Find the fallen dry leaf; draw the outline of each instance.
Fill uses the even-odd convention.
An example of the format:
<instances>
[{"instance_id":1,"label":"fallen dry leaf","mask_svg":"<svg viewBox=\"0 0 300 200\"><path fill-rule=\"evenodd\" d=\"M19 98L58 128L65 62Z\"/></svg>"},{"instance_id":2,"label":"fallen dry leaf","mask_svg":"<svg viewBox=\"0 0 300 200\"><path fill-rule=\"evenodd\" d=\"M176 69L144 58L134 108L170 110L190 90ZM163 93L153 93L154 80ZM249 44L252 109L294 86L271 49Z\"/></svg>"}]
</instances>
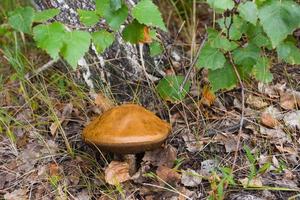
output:
<instances>
[{"instance_id":1,"label":"fallen dry leaf","mask_svg":"<svg viewBox=\"0 0 300 200\"><path fill-rule=\"evenodd\" d=\"M283 119L287 127L288 126L290 128L296 128L300 129L300 110L294 112L290 112L284 115Z\"/></svg>"},{"instance_id":2,"label":"fallen dry leaf","mask_svg":"<svg viewBox=\"0 0 300 200\"><path fill-rule=\"evenodd\" d=\"M262 113L261 116L261 123L266 126L272 128L273 128L279 125L279 121L273 117L270 113Z\"/></svg>"},{"instance_id":3,"label":"fallen dry leaf","mask_svg":"<svg viewBox=\"0 0 300 200\"><path fill-rule=\"evenodd\" d=\"M129 172L129 164L125 162L112 161L105 170L105 181L110 184L112 185L116 185L120 183L124 182L130 179Z\"/></svg>"},{"instance_id":4,"label":"fallen dry leaf","mask_svg":"<svg viewBox=\"0 0 300 200\"><path fill-rule=\"evenodd\" d=\"M204 145L203 146L203 141L200 141L202 140L196 138L194 134L190 133L190 131L185 131L182 135L182 137L185 143L187 150L192 153L199 152L202 150Z\"/></svg>"},{"instance_id":5,"label":"fallen dry leaf","mask_svg":"<svg viewBox=\"0 0 300 200\"><path fill-rule=\"evenodd\" d=\"M279 98L279 94L278 91L283 89L279 89L282 87L285 87L285 85L280 85L276 84L274 87L274 85L270 85L262 83L259 83L258 86L258 91L263 94L265 94L271 98Z\"/></svg>"},{"instance_id":6,"label":"fallen dry leaf","mask_svg":"<svg viewBox=\"0 0 300 200\"><path fill-rule=\"evenodd\" d=\"M162 166L173 167L175 161L177 156L177 149L170 145L166 146L168 147L163 148L159 148L155 150L151 151L147 151L144 156L142 160L145 162L149 162L150 163L154 166Z\"/></svg>"},{"instance_id":7,"label":"fallen dry leaf","mask_svg":"<svg viewBox=\"0 0 300 200\"><path fill-rule=\"evenodd\" d=\"M157 177L158 175L158 180L159 184L163 186L164 185L167 183L173 185L178 182L181 178L181 175L175 170L165 166L159 166L156 171Z\"/></svg>"},{"instance_id":8,"label":"fallen dry leaf","mask_svg":"<svg viewBox=\"0 0 300 200\"><path fill-rule=\"evenodd\" d=\"M114 103L107 97L102 93L98 93L95 99L95 103L99 108L102 112L103 112L110 109L110 108L114 107Z\"/></svg>"},{"instance_id":9,"label":"fallen dry leaf","mask_svg":"<svg viewBox=\"0 0 300 200\"><path fill-rule=\"evenodd\" d=\"M187 171L183 170L182 171L181 183L185 186L190 187L196 187L201 184L202 180L202 178L199 173L198 173L195 171L191 169L190 169L185 170Z\"/></svg>"},{"instance_id":10,"label":"fallen dry leaf","mask_svg":"<svg viewBox=\"0 0 300 200\"><path fill-rule=\"evenodd\" d=\"M219 134L213 139L218 142L219 142L225 146L225 149L227 153L233 152L236 150L237 140L238 136L237 136L233 134L222 133L224 134ZM241 149L241 146L239 146L239 149Z\"/></svg>"},{"instance_id":11,"label":"fallen dry leaf","mask_svg":"<svg viewBox=\"0 0 300 200\"><path fill-rule=\"evenodd\" d=\"M26 200L28 199L27 194L28 191L25 189L17 189L10 193L6 193L4 196L4 199L7 200Z\"/></svg>"},{"instance_id":12,"label":"fallen dry leaf","mask_svg":"<svg viewBox=\"0 0 300 200\"><path fill-rule=\"evenodd\" d=\"M275 144L282 144L286 142L291 142L291 140L283 130L279 128L273 129L271 129L260 126L260 134L264 135L266 137L270 140L270 143Z\"/></svg>"},{"instance_id":13,"label":"fallen dry leaf","mask_svg":"<svg viewBox=\"0 0 300 200\"><path fill-rule=\"evenodd\" d=\"M295 108L297 105L300 106L300 92L289 89L285 90L287 91L281 91L280 94L280 106L285 109L287 110L291 110Z\"/></svg>"},{"instance_id":14,"label":"fallen dry leaf","mask_svg":"<svg viewBox=\"0 0 300 200\"><path fill-rule=\"evenodd\" d=\"M282 116L279 110L276 108L272 106L270 106L266 108L261 115L261 123L266 126L272 128L276 127L276 126L280 125L279 121L282 117Z\"/></svg>"},{"instance_id":15,"label":"fallen dry leaf","mask_svg":"<svg viewBox=\"0 0 300 200\"><path fill-rule=\"evenodd\" d=\"M251 94L247 97L246 102L250 107L257 109L261 109L269 105L268 104L268 103L264 101L261 97L255 96Z\"/></svg>"},{"instance_id":16,"label":"fallen dry leaf","mask_svg":"<svg viewBox=\"0 0 300 200\"><path fill-rule=\"evenodd\" d=\"M259 176L257 177L252 178L254 179L249 180L247 177L243 179L239 179L239 180L243 186L243 187L247 188L248 187L257 187L255 188L261 187L263 186L261 177Z\"/></svg>"}]
</instances>

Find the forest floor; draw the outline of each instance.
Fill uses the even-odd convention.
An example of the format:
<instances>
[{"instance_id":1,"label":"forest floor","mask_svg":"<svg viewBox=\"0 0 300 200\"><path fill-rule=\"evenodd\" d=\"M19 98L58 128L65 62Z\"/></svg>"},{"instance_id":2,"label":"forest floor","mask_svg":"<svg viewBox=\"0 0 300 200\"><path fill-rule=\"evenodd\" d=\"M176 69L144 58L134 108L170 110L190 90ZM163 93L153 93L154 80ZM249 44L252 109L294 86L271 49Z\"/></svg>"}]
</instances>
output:
<instances>
[{"instance_id":1,"label":"forest floor","mask_svg":"<svg viewBox=\"0 0 300 200\"><path fill-rule=\"evenodd\" d=\"M207 76L205 71L195 74L191 90L185 100L176 104L164 102L157 106L150 105L142 105L172 124L172 131L164 145L156 150L137 154L137 172L133 175L129 175L128 165L113 154L99 151L85 144L81 138L82 131L89 121L101 113L105 99L100 90L97 101L93 100L85 87L76 83L76 72L72 71L61 64L57 64L38 74L26 76L31 70L41 67L49 58L33 46L32 41L26 39L22 45L22 56L15 56L13 47L8 46L12 43L0 39L0 44L7 44L7 49L0 49L0 195L0 199L16 200L35 199L72 199L76 200L95 199L99 200L114 199L143 199L147 200L168 199L176 200L193 199L250 199L254 200L273 199L300 199L300 66L291 66L278 61L271 69L274 76L273 82L267 85L251 80L244 81L245 96L242 97L240 87L227 91L223 91L213 94L207 89ZM164 13L175 47L181 52L188 52L178 62L174 69L176 73L183 73L182 66L188 66L191 46L191 41L199 36L196 32L203 33L205 23L209 23L211 12L201 13L197 17L201 23L194 25L194 29L186 27L178 34L179 26L182 22L180 18ZM240 124L242 111L244 115L242 124ZM115 179L122 180L122 183L116 183ZM172 6L163 4L159 6L169 6L171 11ZM125 102L113 102L117 105Z\"/></svg>"}]
</instances>

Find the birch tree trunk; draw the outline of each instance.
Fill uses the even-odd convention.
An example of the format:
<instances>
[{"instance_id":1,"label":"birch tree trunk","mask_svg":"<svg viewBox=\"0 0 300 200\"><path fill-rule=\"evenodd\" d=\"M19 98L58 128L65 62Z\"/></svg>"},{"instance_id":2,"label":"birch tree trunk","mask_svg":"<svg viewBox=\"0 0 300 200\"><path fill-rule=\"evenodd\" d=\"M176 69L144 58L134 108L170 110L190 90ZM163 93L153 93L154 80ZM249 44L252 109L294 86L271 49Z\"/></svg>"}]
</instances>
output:
<instances>
[{"instance_id":1,"label":"birch tree trunk","mask_svg":"<svg viewBox=\"0 0 300 200\"><path fill-rule=\"evenodd\" d=\"M134 45L124 42L120 34L121 29L117 34L115 43L101 55L96 52L93 44L85 57L78 62L80 74L78 81L84 82L89 87L90 93L92 96L100 90L110 94L117 102L130 102L137 101L143 104L149 105L151 103L155 105L158 98L153 92L154 83L165 75L162 69L165 63L165 59L160 58L155 60L149 56L149 49L147 45ZM80 0L76 1L72 0L32 0L32 2L38 10L42 10L52 8L57 8L61 10L60 14L55 17L55 20L62 22L71 29L83 29L91 32L95 30L85 27L80 23L76 9L95 10L94 0ZM126 4L132 7L135 2L132 0L126 0ZM97 30L101 29L103 21L97 25Z\"/></svg>"}]
</instances>

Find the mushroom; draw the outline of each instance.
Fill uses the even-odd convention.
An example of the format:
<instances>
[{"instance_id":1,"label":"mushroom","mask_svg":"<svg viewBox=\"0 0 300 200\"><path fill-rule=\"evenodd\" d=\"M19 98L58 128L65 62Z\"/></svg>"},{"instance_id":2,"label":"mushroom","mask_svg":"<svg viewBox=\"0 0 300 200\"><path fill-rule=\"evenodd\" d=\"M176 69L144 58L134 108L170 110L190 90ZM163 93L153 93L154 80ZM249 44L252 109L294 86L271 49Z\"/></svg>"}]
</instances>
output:
<instances>
[{"instance_id":1,"label":"mushroom","mask_svg":"<svg viewBox=\"0 0 300 200\"><path fill-rule=\"evenodd\" d=\"M94 120L84 128L82 136L84 141L90 144L96 145L100 149L107 152L111 152L119 154L132 154L152 150L160 146L166 139L170 132L171 128L169 124L162 120L150 111L141 106L134 104L125 104L120 106L114 107L106 111ZM132 159L133 156L126 156L131 158L131 163L134 162L131 167L135 168L135 163Z\"/></svg>"}]
</instances>

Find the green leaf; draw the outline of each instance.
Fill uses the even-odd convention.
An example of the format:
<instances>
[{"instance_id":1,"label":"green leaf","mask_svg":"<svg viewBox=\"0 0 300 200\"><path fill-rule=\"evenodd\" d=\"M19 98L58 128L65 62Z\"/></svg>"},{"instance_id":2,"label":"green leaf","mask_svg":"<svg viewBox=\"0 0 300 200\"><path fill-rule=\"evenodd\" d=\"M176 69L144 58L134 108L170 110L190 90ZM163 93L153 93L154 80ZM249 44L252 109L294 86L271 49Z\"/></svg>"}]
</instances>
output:
<instances>
[{"instance_id":1,"label":"green leaf","mask_svg":"<svg viewBox=\"0 0 300 200\"><path fill-rule=\"evenodd\" d=\"M231 51L237 48L238 46L238 44L232 41L230 41L226 38L223 36L222 35L220 31L220 33L214 29L210 28L209 27L207 31L208 33L208 42L212 48L222 49L226 51Z\"/></svg>"},{"instance_id":2,"label":"green leaf","mask_svg":"<svg viewBox=\"0 0 300 200\"><path fill-rule=\"evenodd\" d=\"M272 48L270 39L268 38L260 25L250 25L247 32L247 35L249 39L250 43L254 44L259 47L265 47L271 50Z\"/></svg>"},{"instance_id":3,"label":"green leaf","mask_svg":"<svg viewBox=\"0 0 300 200\"><path fill-rule=\"evenodd\" d=\"M113 30L118 30L121 24L122 25L126 19L128 15L128 9L126 5L124 3L121 8L116 11L109 11L105 12L104 16L110 26Z\"/></svg>"},{"instance_id":4,"label":"green leaf","mask_svg":"<svg viewBox=\"0 0 300 200\"><path fill-rule=\"evenodd\" d=\"M155 56L160 55L163 51L163 49L160 43L156 41L154 42L153 42L149 45L150 49L150 54L152 57Z\"/></svg>"},{"instance_id":5,"label":"green leaf","mask_svg":"<svg viewBox=\"0 0 300 200\"><path fill-rule=\"evenodd\" d=\"M36 12L34 18L34 22L45 22L50 19L59 14L60 10L58 9L52 8L54 9L47 9L42 11Z\"/></svg>"},{"instance_id":6,"label":"green leaf","mask_svg":"<svg viewBox=\"0 0 300 200\"><path fill-rule=\"evenodd\" d=\"M236 15L235 14L232 21L231 18L232 17L227 17L226 20L223 18L217 20L218 23L222 29L223 32L227 34L227 30L230 26L229 34L229 38L232 40L239 40L244 32L245 34L248 29L248 26L245 20L244 20L240 17Z\"/></svg>"},{"instance_id":7,"label":"green leaf","mask_svg":"<svg viewBox=\"0 0 300 200\"><path fill-rule=\"evenodd\" d=\"M233 58L235 63L244 67L252 67L256 62L260 55L260 48L255 45L250 43L245 47L241 47L233 51Z\"/></svg>"},{"instance_id":8,"label":"green leaf","mask_svg":"<svg viewBox=\"0 0 300 200\"><path fill-rule=\"evenodd\" d=\"M150 0L142 0L133 8L132 12L132 16L139 21L139 22L148 26L152 26L157 27L163 30L163 31L167 31L160 12L156 5Z\"/></svg>"},{"instance_id":9,"label":"green leaf","mask_svg":"<svg viewBox=\"0 0 300 200\"><path fill-rule=\"evenodd\" d=\"M125 28L122 33L123 35L124 40L126 41L134 44L139 42L139 41L143 40L144 36L144 29L145 25L141 24L136 20L133 20L133 22L127 26Z\"/></svg>"},{"instance_id":10,"label":"green leaf","mask_svg":"<svg viewBox=\"0 0 300 200\"><path fill-rule=\"evenodd\" d=\"M96 0L95 5L96 3L96 13L100 15L102 17L104 17L104 15L106 11L110 12L114 12L113 11L110 6L110 0Z\"/></svg>"},{"instance_id":11,"label":"green leaf","mask_svg":"<svg viewBox=\"0 0 300 200\"><path fill-rule=\"evenodd\" d=\"M255 3L250 1L246 1L248 2L243 3L238 6L238 10L240 14L240 15L244 20L249 22L253 24L254 25L256 24L258 17L258 11L257 7Z\"/></svg>"},{"instance_id":12,"label":"green leaf","mask_svg":"<svg viewBox=\"0 0 300 200\"><path fill-rule=\"evenodd\" d=\"M255 77L258 80L264 83L268 83L272 81L273 77L274 76L270 73L269 68L270 67L269 60L267 57L259 57L259 58L253 68L252 73Z\"/></svg>"},{"instance_id":13,"label":"green leaf","mask_svg":"<svg viewBox=\"0 0 300 200\"><path fill-rule=\"evenodd\" d=\"M43 24L34 27L33 32L34 39L37 43L37 46L42 49L46 51L54 60L58 59L60 50L63 46L64 39L66 33L65 28L62 24L58 22L53 22L55 23L45 25Z\"/></svg>"},{"instance_id":14,"label":"green leaf","mask_svg":"<svg viewBox=\"0 0 300 200\"><path fill-rule=\"evenodd\" d=\"M156 89L157 89L157 91L161 97L163 99L167 101L175 102L183 100L190 88L191 84L191 83L189 80L184 86L182 92L180 92L180 87L183 82L184 78L184 76L167 75L162 79L159 82Z\"/></svg>"},{"instance_id":15,"label":"green leaf","mask_svg":"<svg viewBox=\"0 0 300 200\"><path fill-rule=\"evenodd\" d=\"M96 11L86 10L79 9L77 10L80 18L80 20L84 25L88 26L92 26L96 24L99 20L99 16L97 15Z\"/></svg>"},{"instance_id":16,"label":"green leaf","mask_svg":"<svg viewBox=\"0 0 300 200\"><path fill-rule=\"evenodd\" d=\"M110 0L110 6L113 11L116 11L122 7L122 0Z\"/></svg>"},{"instance_id":17,"label":"green leaf","mask_svg":"<svg viewBox=\"0 0 300 200\"><path fill-rule=\"evenodd\" d=\"M201 68L203 67L205 68L215 70L213 69L223 68L226 61L226 59L222 52L221 51L206 44L201 51L197 61L196 66L197 68Z\"/></svg>"},{"instance_id":18,"label":"green leaf","mask_svg":"<svg viewBox=\"0 0 300 200\"><path fill-rule=\"evenodd\" d=\"M287 41L285 42L280 44L277 48L278 57L286 62L290 64L300 64L300 49L295 46L295 45L296 44L291 41Z\"/></svg>"},{"instance_id":19,"label":"green leaf","mask_svg":"<svg viewBox=\"0 0 300 200\"><path fill-rule=\"evenodd\" d=\"M83 57L86 52L88 51L90 43L91 36L88 32L80 31L74 31L70 32L67 32L66 35L64 45L61 51L63 58L74 68L72 69L76 69L78 60Z\"/></svg>"},{"instance_id":20,"label":"green leaf","mask_svg":"<svg viewBox=\"0 0 300 200\"><path fill-rule=\"evenodd\" d=\"M126 5L124 4L122 4L121 8L120 8L117 10L112 9L110 2L110 0L96 0L96 13L105 18L110 27L115 31L119 29L120 25L123 24L126 19L128 15L128 9Z\"/></svg>"},{"instance_id":21,"label":"green leaf","mask_svg":"<svg viewBox=\"0 0 300 200\"><path fill-rule=\"evenodd\" d=\"M100 31L92 33L92 39L95 45L98 52L99 53L103 53L107 47L108 48L114 41L114 34L112 33L110 33L104 30L100 30Z\"/></svg>"},{"instance_id":22,"label":"green leaf","mask_svg":"<svg viewBox=\"0 0 300 200\"><path fill-rule=\"evenodd\" d=\"M221 13L228 9L230 10L233 9L234 5L234 4L233 0L207 0L207 2L210 6L211 7L215 10L217 11L215 12Z\"/></svg>"},{"instance_id":23,"label":"green leaf","mask_svg":"<svg viewBox=\"0 0 300 200\"><path fill-rule=\"evenodd\" d=\"M9 16L8 21L12 28L16 29L18 31L30 34L31 32L31 28L34 16L34 12L33 8L29 7L20 7L11 12L9 12Z\"/></svg>"},{"instance_id":24,"label":"green leaf","mask_svg":"<svg viewBox=\"0 0 300 200\"><path fill-rule=\"evenodd\" d=\"M213 70L209 70L208 77L209 80L212 88L212 91L216 91L222 89L228 89L228 90L233 88L236 86L237 82L236 74L235 73L232 66L227 62L226 62L224 67L219 69Z\"/></svg>"},{"instance_id":25,"label":"green leaf","mask_svg":"<svg viewBox=\"0 0 300 200\"><path fill-rule=\"evenodd\" d=\"M264 30L268 36L271 40L273 48L277 47L283 40L297 28L300 26L300 5L292 1L287 0L281 1L276 0L272 0L271 2L263 6L259 10L259 18Z\"/></svg>"}]
</instances>

